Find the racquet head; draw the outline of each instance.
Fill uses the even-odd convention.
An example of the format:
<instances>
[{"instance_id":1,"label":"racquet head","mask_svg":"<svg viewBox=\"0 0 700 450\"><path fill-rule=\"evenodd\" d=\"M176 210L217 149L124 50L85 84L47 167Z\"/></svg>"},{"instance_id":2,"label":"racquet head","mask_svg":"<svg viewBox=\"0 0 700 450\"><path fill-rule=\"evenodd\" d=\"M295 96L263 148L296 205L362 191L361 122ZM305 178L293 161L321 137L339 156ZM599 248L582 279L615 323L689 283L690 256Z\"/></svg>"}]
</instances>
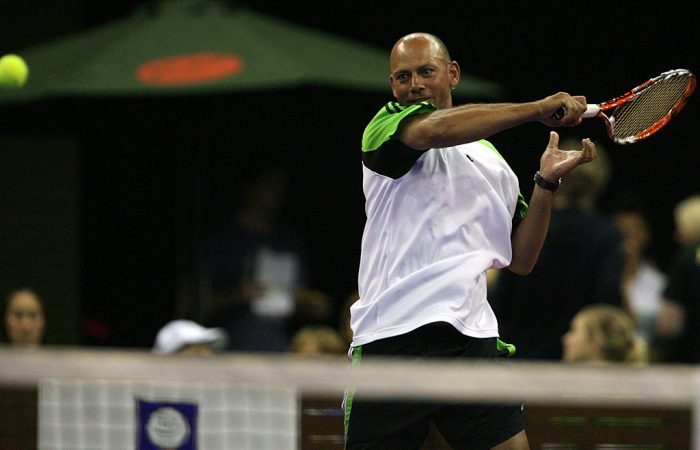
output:
<instances>
[{"instance_id":1,"label":"racquet head","mask_svg":"<svg viewBox=\"0 0 700 450\"><path fill-rule=\"evenodd\" d=\"M618 144L630 144L651 136L668 123L684 106L694 91L696 83L696 77L690 71L683 69L677 69L662 73L656 77L651 79L627 93L602 104L598 105L599 109L597 116L605 119L609 137ZM608 114L603 112L613 110Z\"/></svg>"}]
</instances>

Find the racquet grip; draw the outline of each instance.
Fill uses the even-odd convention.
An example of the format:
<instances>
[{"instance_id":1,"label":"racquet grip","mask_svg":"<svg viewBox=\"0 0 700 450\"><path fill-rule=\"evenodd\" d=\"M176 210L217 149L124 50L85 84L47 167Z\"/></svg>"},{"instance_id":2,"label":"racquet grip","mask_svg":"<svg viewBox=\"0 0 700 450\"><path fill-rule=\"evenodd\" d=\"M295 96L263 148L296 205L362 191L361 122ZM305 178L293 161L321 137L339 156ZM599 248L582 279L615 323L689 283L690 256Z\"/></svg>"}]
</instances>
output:
<instances>
[{"instance_id":1,"label":"racquet grip","mask_svg":"<svg viewBox=\"0 0 700 450\"><path fill-rule=\"evenodd\" d=\"M586 111L582 114L581 118L588 118L595 117L600 111L600 106L595 104L588 104ZM554 120L561 120L566 114L566 108L562 106L556 112L552 114L551 118Z\"/></svg>"},{"instance_id":2,"label":"racquet grip","mask_svg":"<svg viewBox=\"0 0 700 450\"><path fill-rule=\"evenodd\" d=\"M586 111L583 113L581 117L585 119L585 118L589 118L597 116L601 109L599 105L595 104L588 104L587 107Z\"/></svg>"}]
</instances>

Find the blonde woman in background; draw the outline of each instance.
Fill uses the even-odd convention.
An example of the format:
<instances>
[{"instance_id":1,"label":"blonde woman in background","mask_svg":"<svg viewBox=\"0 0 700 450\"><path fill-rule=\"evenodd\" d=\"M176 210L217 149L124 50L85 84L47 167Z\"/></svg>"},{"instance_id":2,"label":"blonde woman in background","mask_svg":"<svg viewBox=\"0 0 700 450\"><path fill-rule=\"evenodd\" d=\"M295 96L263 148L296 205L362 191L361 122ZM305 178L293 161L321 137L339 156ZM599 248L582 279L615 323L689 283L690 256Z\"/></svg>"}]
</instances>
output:
<instances>
[{"instance_id":1,"label":"blonde woman in background","mask_svg":"<svg viewBox=\"0 0 700 450\"><path fill-rule=\"evenodd\" d=\"M647 346L644 340L637 335L635 324L629 315L621 308L607 304L596 304L584 308L573 318L569 331L562 337L563 351L563 360L570 362L608 362L645 363L649 361Z\"/></svg>"}]
</instances>

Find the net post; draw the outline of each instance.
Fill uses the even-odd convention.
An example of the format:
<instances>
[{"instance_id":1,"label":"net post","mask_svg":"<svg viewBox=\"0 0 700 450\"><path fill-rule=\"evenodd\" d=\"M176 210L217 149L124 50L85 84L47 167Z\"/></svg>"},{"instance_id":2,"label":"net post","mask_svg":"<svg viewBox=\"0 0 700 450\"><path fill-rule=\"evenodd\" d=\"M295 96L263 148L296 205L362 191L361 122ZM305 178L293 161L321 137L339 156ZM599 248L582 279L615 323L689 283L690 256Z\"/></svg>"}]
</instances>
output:
<instances>
[{"instance_id":1,"label":"net post","mask_svg":"<svg viewBox=\"0 0 700 450\"><path fill-rule=\"evenodd\" d=\"M693 392L692 390L693 399L691 407L691 434L690 438L691 442L691 449L700 450L700 369L694 369L693 376Z\"/></svg>"}]
</instances>

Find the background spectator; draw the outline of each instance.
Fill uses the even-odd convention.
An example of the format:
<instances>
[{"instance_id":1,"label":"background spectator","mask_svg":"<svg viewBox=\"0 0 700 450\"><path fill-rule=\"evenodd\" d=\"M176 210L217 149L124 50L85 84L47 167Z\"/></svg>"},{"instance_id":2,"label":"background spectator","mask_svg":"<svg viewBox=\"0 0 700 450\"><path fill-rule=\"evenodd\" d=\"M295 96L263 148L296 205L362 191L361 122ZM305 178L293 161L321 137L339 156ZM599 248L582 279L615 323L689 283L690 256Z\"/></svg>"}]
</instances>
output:
<instances>
[{"instance_id":1,"label":"background spectator","mask_svg":"<svg viewBox=\"0 0 700 450\"><path fill-rule=\"evenodd\" d=\"M652 233L649 221L642 209L641 202L629 196L621 196L611 210L610 216L623 236L625 261L622 279L622 290L626 308L636 323L639 334L650 346L654 345L656 331L656 320L662 305L663 293L667 283L667 276L659 270L649 255L648 251L652 242ZM657 359L656 355L651 359Z\"/></svg>"},{"instance_id":2,"label":"background spectator","mask_svg":"<svg viewBox=\"0 0 700 450\"><path fill-rule=\"evenodd\" d=\"M339 354L342 355L346 354L348 350L348 345L338 331L328 326L308 326L302 328L294 335L290 349L292 353L303 355Z\"/></svg>"},{"instance_id":3,"label":"background spectator","mask_svg":"<svg viewBox=\"0 0 700 450\"><path fill-rule=\"evenodd\" d=\"M186 320L175 320L168 323L158 332L152 352L164 354L211 354L221 350L225 347L227 339L225 331L219 328L206 328L192 321Z\"/></svg>"},{"instance_id":4,"label":"background spectator","mask_svg":"<svg viewBox=\"0 0 700 450\"><path fill-rule=\"evenodd\" d=\"M279 167L270 167L257 174L246 186L242 202L232 218L214 234L207 244L203 254L207 293L204 297L203 312L205 323L225 328L229 335L229 349L237 351L273 351L286 352L291 344L291 336L302 326L327 321L332 313L329 297L319 291L306 288L306 268L304 247L297 235L278 221L278 214L284 202L287 172Z\"/></svg>"},{"instance_id":5,"label":"background spectator","mask_svg":"<svg viewBox=\"0 0 700 450\"><path fill-rule=\"evenodd\" d=\"M676 227L675 236L681 247L677 250L669 270L669 283L664 295L665 299L662 306L657 324L657 331L659 338L664 339L665 359L672 362L700 363L700 355L695 349L700 343L700 329L697 325L700 319L700 195L694 195L678 203L674 211L674 219Z\"/></svg>"},{"instance_id":6,"label":"background spectator","mask_svg":"<svg viewBox=\"0 0 700 450\"><path fill-rule=\"evenodd\" d=\"M5 323L8 340L11 345L26 347L37 347L42 345L45 331L45 317L43 304L38 294L29 288L23 288L12 292L7 296L5 314Z\"/></svg>"},{"instance_id":7,"label":"background spectator","mask_svg":"<svg viewBox=\"0 0 700 450\"><path fill-rule=\"evenodd\" d=\"M616 362L645 363L649 361L646 342L637 335L634 320L621 308L606 304L597 304L585 307L573 318L569 331L562 337L563 353L563 360L570 362Z\"/></svg>"}]
</instances>

